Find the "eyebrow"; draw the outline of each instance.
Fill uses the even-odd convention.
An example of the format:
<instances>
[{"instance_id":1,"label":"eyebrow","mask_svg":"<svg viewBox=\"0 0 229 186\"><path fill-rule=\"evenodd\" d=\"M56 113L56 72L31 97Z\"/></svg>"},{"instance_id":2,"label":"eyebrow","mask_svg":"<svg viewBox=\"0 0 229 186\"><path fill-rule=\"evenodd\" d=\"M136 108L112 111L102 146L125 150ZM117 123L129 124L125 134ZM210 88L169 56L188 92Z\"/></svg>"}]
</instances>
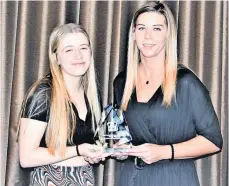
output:
<instances>
[{"instance_id":1,"label":"eyebrow","mask_svg":"<svg viewBox=\"0 0 229 186\"><path fill-rule=\"evenodd\" d=\"M71 47L75 47L72 45L68 45L64 47L61 51L62 51L67 48ZM89 48L89 44L82 44L79 46L88 46Z\"/></svg>"},{"instance_id":2,"label":"eyebrow","mask_svg":"<svg viewBox=\"0 0 229 186\"><path fill-rule=\"evenodd\" d=\"M88 46L89 48L89 44L82 44L79 46Z\"/></svg>"},{"instance_id":3,"label":"eyebrow","mask_svg":"<svg viewBox=\"0 0 229 186\"><path fill-rule=\"evenodd\" d=\"M164 27L164 25L160 24L156 24L151 26L159 26ZM138 24L135 26L146 26L143 24Z\"/></svg>"}]
</instances>

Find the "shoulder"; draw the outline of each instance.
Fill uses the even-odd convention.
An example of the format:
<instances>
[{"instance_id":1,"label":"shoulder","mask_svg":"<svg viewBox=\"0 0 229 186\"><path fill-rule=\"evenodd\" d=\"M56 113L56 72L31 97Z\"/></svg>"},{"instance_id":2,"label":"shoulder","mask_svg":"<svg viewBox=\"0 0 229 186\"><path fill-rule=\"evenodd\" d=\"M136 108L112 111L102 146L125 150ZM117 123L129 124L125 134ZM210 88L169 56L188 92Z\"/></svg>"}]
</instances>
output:
<instances>
[{"instance_id":1,"label":"shoulder","mask_svg":"<svg viewBox=\"0 0 229 186\"><path fill-rule=\"evenodd\" d=\"M122 71L115 77L114 81L114 85L116 83L124 82L123 81L125 82L126 78L126 71Z\"/></svg>"},{"instance_id":2,"label":"shoulder","mask_svg":"<svg viewBox=\"0 0 229 186\"><path fill-rule=\"evenodd\" d=\"M125 86L126 76L126 71L123 71L119 73L115 78L113 82L113 84L114 88L122 86Z\"/></svg>"},{"instance_id":3,"label":"shoulder","mask_svg":"<svg viewBox=\"0 0 229 186\"><path fill-rule=\"evenodd\" d=\"M113 82L113 90L116 97L120 97L121 98L120 96L123 94L125 88L126 76L126 71L123 71L119 73L115 78Z\"/></svg>"},{"instance_id":4,"label":"shoulder","mask_svg":"<svg viewBox=\"0 0 229 186\"><path fill-rule=\"evenodd\" d=\"M52 83L52 78L51 74L48 74L42 78L38 83L38 85L36 91L51 91Z\"/></svg>"},{"instance_id":5,"label":"shoulder","mask_svg":"<svg viewBox=\"0 0 229 186\"><path fill-rule=\"evenodd\" d=\"M177 80L180 81L184 82L185 83L189 83L193 81L198 81L199 79L195 73L189 68L181 64L179 64L177 70Z\"/></svg>"},{"instance_id":6,"label":"shoulder","mask_svg":"<svg viewBox=\"0 0 229 186\"><path fill-rule=\"evenodd\" d=\"M40 99L35 99L38 101L44 99L50 98L51 96L51 90L52 84L52 80L51 80L52 78L50 74L48 74L40 80L39 81L37 84L38 85L34 87L34 90L32 94L31 95L32 98L38 98Z\"/></svg>"},{"instance_id":7,"label":"shoulder","mask_svg":"<svg viewBox=\"0 0 229 186\"><path fill-rule=\"evenodd\" d=\"M50 74L48 74L40 80L35 84L32 87L29 91L26 101L26 110L33 111L37 110L39 107L39 110L47 110L48 106L49 108L51 97L51 90L52 84L51 80L52 78Z\"/></svg>"},{"instance_id":8,"label":"shoulder","mask_svg":"<svg viewBox=\"0 0 229 186\"><path fill-rule=\"evenodd\" d=\"M185 66L181 64L178 65L177 78L177 86L180 86L184 88L186 87L189 88L191 87L196 89L208 92L207 88L205 86L198 77L192 70Z\"/></svg>"},{"instance_id":9,"label":"shoulder","mask_svg":"<svg viewBox=\"0 0 229 186\"><path fill-rule=\"evenodd\" d=\"M121 103L122 98L125 87L126 77L126 71L123 71L119 73L115 78L113 82L113 86L114 100L116 104L120 105Z\"/></svg>"},{"instance_id":10,"label":"shoulder","mask_svg":"<svg viewBox=\"0 0 229 186\"><path fill-rule=\"evenodd\" d=\"M50 74L48 74L32 86L27 95L23 103L21 117L34 119L47 122L49 113L51 98L51 85L52 87L51 79L52 79Z\"/></svg>"}]
</instances>

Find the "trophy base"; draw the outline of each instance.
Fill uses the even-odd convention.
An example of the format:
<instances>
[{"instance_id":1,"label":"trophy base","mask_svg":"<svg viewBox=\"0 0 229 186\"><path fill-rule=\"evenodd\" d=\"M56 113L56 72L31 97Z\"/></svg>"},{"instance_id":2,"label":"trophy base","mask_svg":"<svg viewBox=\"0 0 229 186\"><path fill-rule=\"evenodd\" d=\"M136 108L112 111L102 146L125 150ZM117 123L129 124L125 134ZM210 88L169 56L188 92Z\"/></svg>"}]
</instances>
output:
<instances>
[{"instance_id":1,"label":"trophy base","mask_svg":"<svg viewBox=\"0 0 229 186\"><path fill-rule=\"evenodd\" d=\"M124 153L128 152L128 148L105 148L104 151L106 153L117 153L115 152L120 153Z\"/></svg>"}]
</instances>

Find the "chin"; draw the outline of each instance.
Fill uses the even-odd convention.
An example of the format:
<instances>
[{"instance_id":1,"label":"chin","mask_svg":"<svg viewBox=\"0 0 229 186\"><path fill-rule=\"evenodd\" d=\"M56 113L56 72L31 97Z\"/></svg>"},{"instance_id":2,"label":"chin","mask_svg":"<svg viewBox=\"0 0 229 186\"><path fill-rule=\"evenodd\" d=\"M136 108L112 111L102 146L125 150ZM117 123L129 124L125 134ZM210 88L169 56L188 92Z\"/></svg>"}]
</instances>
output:
<instances>
[{"instance_id":1,"label":"chin","mask_svg":"<svg viewBox=\"0 0 229 186\"><path fill-rule=\"evenodd\" d=\"M153 53L154 54L148 54L150 53L144 54L143 52L143 57L146 58L152 58L158 56Z\"/></svg>"},{"instance_id":2,"label":"chin","mask_svg":"<svg viewBox=\"0 0 229 186\"><path fill-rule=\"evenodd\" d=\"M82 76L87 72L85 71L83 72L76 72L69 74L76 77Z\"/></svg>"},{"instance_id":3,"label":"chin","mask_svg":"<svg viewBox=\"0 0 229 186\"><path fill-rule=\"evenodd\" d=\"M67 70L61 72L69 76L75 77L79 77L84 75L87 71L88 70L76 70L74 71L72 70L66 71Z\"/></svg>"}]
</instances>

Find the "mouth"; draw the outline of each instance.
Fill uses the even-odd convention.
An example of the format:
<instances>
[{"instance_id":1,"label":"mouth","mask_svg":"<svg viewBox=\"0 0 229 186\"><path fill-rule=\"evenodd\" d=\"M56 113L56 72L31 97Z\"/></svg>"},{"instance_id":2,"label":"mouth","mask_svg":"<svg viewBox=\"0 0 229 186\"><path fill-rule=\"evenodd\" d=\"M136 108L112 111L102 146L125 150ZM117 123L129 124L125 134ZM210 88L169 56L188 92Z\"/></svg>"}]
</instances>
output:
<instances>
[{"instance_id":1,"label":"mouth","mask_svg":"<svg viewBox=\"0 0 229 186\"><path fill-rule=\"evenodd\" d=\"M75 62L71 63L71 65L84 65L86 63L84 62Z\"/></svg>"},{"instance_id":2,"label":"mouth","mask_svg":"<svg viewBox=\"0 0 229 186\"><path fill-rule=\"evenodd\" d=\"M155 44L149 44L146 43L142 45L147 48L151 48L155 46Z\"/></svg>"}]
</instances>

